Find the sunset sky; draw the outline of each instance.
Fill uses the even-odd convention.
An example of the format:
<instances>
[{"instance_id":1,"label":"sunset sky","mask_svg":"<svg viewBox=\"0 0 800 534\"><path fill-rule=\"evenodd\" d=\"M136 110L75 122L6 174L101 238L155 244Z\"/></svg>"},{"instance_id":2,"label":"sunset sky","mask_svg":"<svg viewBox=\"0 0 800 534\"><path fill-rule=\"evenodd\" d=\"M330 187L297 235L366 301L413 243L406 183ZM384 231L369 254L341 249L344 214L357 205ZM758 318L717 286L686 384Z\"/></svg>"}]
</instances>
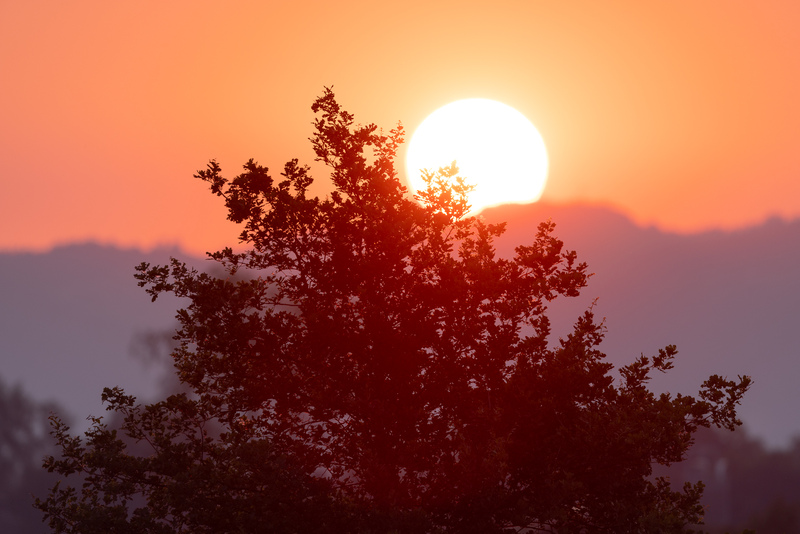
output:
<instances>
[{"instance_id":1,"label":"sunset sky","mask_svg":"<svg viewBox=\"0 0 800 534\"><path fill-rule=\"evenodd\" d=\"M542 200L561 204L577 202L612 206L642 224L680 232L741 228L774 216L797 218L800 212L800 3L777 1L578 2L556 1L483 2L379 2L33 1L0 3L0 250L45 250L56 244L87 241L145 247L176 243L195 253L231 244L239 232L226 218L221 204L192 174L214 157L231 177L250 156L277 173L289 158L312 163L310 106L325 86L332 86L340 102L362 122L373 122L389 130L400 120L409 134L430 112L453 100L474 97L496 99L521 111L539 128L550 154L550 177Z\"/></svg>"}]
</instances>

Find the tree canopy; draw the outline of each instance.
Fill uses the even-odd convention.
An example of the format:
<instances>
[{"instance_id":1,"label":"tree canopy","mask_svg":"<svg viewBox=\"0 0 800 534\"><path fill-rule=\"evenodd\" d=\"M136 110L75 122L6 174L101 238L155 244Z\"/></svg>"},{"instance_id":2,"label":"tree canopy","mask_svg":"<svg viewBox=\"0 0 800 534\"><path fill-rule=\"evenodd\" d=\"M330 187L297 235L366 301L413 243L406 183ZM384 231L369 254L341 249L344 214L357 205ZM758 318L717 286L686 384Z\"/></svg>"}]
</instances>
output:
<instances>
[{"instance_id":1,"label":"tree canopy","mask_svg":"<svg viewBox=\"0 0 800 534\"><path fill-rule=\"evenodd\" d=\"M167 292L186 299L172 356L180 380L190 391L144 406L118 388L104 390L103 398L123 422L115 429L98 417L84 437L74 436L55 418L54 431L63 454L46 460L47 469L79 478L81 487L59 485L37 503L55 532L361 532L600 532L684 532L702 519L702 483L673 489L666 480L651 477L652 465L681 461L698 427L739 425L735 410L750 381L710 377L696 396L655 394L646 387L652 372L670 370L677 349L671 345L615 371L599 348L605 329L590 309L577 319L571 333L554 341L546 308L554 298L576 296L589 280L588 267L554 235L555 223L542 221L529 243L518 246L511 259L496 256L493 241L505 228L466 216L468 186L455 165L424 173L429 187L412 199L398 177L394 158L404 135L400 126L386 134L373 125L358 125L328 89L311 107L316 115L311 141L317 158L329 168L333 190L325 199L310 196L311 171L295 159L285 164L279 178L251 159L234 179L225 178L215 160L197 174L226 205L229 220L242 225L243 252L228 248L208 255L226 271L226 276L210 276L173 259L169 266L138 265L136 277L153 299Z\"/></svg>"}]
</instances>

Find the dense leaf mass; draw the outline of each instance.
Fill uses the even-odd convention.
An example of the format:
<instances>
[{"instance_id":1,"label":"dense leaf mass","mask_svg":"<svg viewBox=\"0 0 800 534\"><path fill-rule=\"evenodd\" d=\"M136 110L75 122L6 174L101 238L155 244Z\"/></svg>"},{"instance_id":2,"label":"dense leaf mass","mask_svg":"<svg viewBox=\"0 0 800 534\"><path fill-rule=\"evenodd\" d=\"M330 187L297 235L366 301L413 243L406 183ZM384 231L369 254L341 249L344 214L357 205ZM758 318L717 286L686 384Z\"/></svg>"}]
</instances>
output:
<instances>
[{"instance_id":1,"label":"dense leaf mass","mask_svg":"<svg viewBox=\"0 0 800 534\"><path fill-rule=\"evenodd\" d=\"M750 380L710 377L697 397L652 393L646 386L652 371L668 371L677 349L671 346L620 369L616 379L599 346L605 329L587 309L564 339L552 340L546 305L555 298L576 296L588 281L587 267L554 236L553 222L540 223L531 243L518 247L513 258L496 257L493 241L505 228L466 215L468 186L454 165L425 173L429 187L413 200L401 184L393 161L404 134L400 126L386 135L373 125L358 126L327 89L312 107L316 115L312 144L318 160L327 164L334 190L326 199L309 196L310 171L295 160L286 164L279 180L251 159L238 177L228 180L215 161L197 174L227 205L230 220L242 225L243 253L227 249L209 255L229 274L222 278L200 273L175 260L168 266L139 265L137 278L154 300L165 291L189 300L179 313L178 347L173 354L176 370L190 391L144 407L118 389L107 389L103 397L123 421L116 429L98 419L84 438L71 436L62 424L54 422L63 457L46 460L50 470L82 477L82 489L57 487L39 503L56 532L372 532L611 532L683 532L701 519L701 484L677 490L651 475L651 465L681 461L698 427L738 425L735 409Z\"/></svg>"}]
</instances>

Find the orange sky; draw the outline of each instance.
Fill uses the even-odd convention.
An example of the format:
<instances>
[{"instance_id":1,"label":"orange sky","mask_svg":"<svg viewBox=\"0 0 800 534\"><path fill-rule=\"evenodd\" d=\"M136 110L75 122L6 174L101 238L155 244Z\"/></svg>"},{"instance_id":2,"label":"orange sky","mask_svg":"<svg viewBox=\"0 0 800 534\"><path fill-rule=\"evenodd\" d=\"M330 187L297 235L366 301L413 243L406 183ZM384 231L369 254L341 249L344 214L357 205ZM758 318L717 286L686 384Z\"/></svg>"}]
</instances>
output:
<instances>
[{"instance_id":1,"label":"orange sky","mask_svg":"<svg viewBox=\"0 0 800 534\"><path fill-rule=\"evenodd\" d=\"M560 203L587 202L614 206L639 222L681 232L745 226L775 215L794 219L800 215L800 4L783 1L570 2L558 0L506 2L378 2L42 1L0 3L0 250L41 250L58 243L90 240L140 246L177 243L196 253L233 243L239 231L225 220L222 207L191 174L215 157L231 177L250 156L277 172L293 156L310 163L311 104L325 85L333 85L339 100L361 120L390 128L402 120L410 134L429 112L450 101L468 97L495 98L520 110L538 126L549 149L551 172L543 200Z\"/></svg>"}]
</instances>

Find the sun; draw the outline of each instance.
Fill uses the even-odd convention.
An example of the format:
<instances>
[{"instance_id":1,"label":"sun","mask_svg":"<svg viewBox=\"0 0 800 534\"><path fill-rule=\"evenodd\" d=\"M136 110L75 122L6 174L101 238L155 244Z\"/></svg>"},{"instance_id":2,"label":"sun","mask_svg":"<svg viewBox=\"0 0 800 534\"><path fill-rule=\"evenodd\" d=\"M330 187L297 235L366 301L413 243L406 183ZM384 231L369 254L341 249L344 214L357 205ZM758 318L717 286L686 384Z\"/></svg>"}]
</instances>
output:
<instances>
[{"instance_id":1,"label":"sun","mask_svg":"<svg viewBox=\"0 0 800 534\"><path fill-rule=\"evenodd\" d=\"M476 214L487 207L508 203L528 203L538 201L545 187L549 164L544 141L534 125L522 114L510 106L489 99L466 99L453 102L434 111L421 123L412 136L407 152L406 163L408 177L413 193L425 188L421 170L434 171L455 161L466 182L475 186L468 199L471 206L470 216Z\"/></svg>"}]
</instances>

